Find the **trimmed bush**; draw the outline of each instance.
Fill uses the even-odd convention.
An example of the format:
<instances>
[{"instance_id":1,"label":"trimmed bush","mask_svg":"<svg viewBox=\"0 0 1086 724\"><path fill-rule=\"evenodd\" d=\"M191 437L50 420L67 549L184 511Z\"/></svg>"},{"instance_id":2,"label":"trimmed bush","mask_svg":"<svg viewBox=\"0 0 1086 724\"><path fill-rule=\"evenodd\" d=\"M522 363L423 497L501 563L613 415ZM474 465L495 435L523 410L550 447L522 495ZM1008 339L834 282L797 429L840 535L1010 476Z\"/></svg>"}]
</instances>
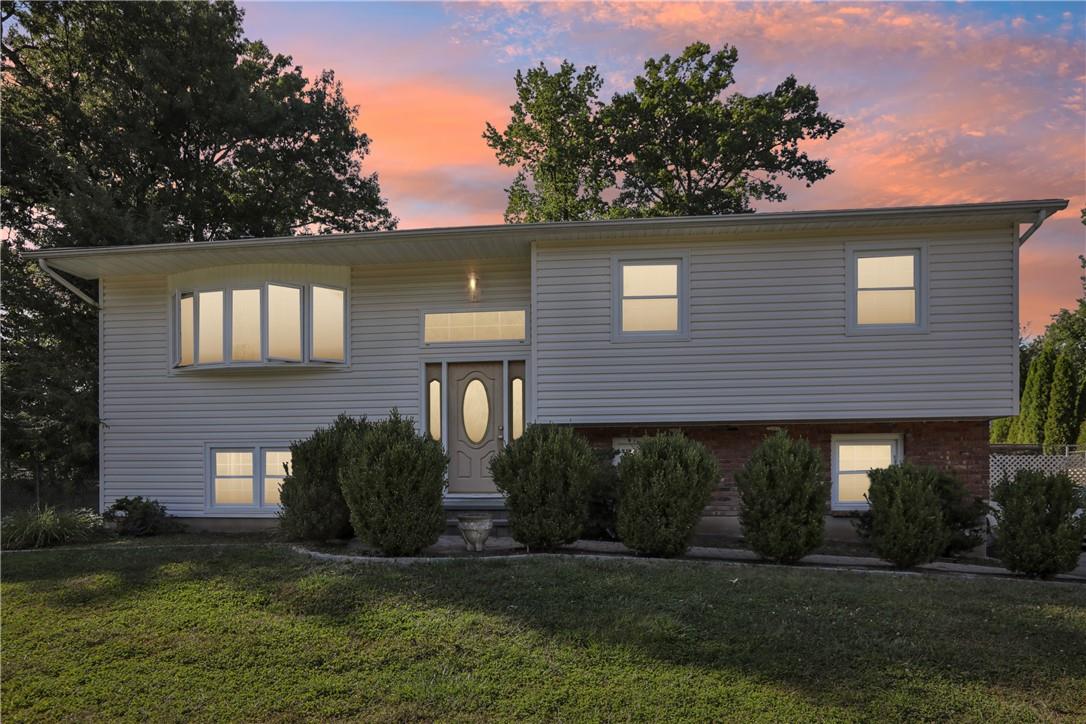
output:
<instances>
[{"instance_id":1,"label":"trimmed bush","mask_svg":"<svg viewBox=\"0 0 1086 724\"><path fill-rule=\"evenodd\" d=\"M597 460L597 472L590 487L588 503L588 517L581 537L591 540L617 540L618 477L615 459L617 452L611 448L604 450L594 450Z\"/></svg>"},{"instance_id":2,"label":"trimmed bush","mask_svg":"<svg viewBox=\"0 0 1086 724\"><path fill-rule=\"evenodd\" d=\"M994 545L998 556L1008 569L1034 577L1045 578L1075 569L1080 556L1083 539L1086 534L1086 515L1081 511L1086 505L1086 493L1074 483L1066 473L1048 475L1042 472L1022 470L1011 480L1005 478L995 486L993 493L993 511L996 522Z\"/></svg>"},{"instance_id":3,"label":"trimmed bush","mask_svg":"<svg viewBox=\"0 0 1086 724\"><path fill-rule=\"evenodd\" d=\"M309 438L291 444L291 471L284 479L281 490L281 510L279 514L281 526L288 538L299 540L324 540L350 538L353 534L349 510L341 492L339 471L347 456L347 439L363 437L369 426L365 418L355 419L341 414L330 427L317 429Z\"/></svg>"},{"instance_id":4,"label":"trimmed bush","mask_svg":"<svg viewBox=\"0 0 1086 724\"><path fill-rule=\"evenodd\" d=\"M906 568L933 561L946 547L951 534L943 513L943 507L939 492L936 471L929 467L919 467L905 463L869 471L870 487L867 497L870 504L870 540L877 555L899 567Z\"/></svg>"},{"instance_id":5,"label":"trimmed bush","mask_svg":"<svg viewBox=\"0 0 1086 724\"><path fill-rule=\"evenodd\" d=\"M702 445L678 433L666 433L644 440L637 450L623 455L619 465L620 492L617 522L619 537L626 546L642 554L662 556L679 556L688 548L693 529L709 501L711 493L719 479L719 466L712 454Z\"/></svg>"},{"instance_id":6,"label":"trimmed bush","mask_svg":"<svg viewBox=\"0 0 1086 724\"><path fill-rule=\"evenodd\" d=\"M823 474L821 456L817 450L805 440L793 440L782 430L763 440L743 469L736 473L741 505L740 521L745 538L755 552L765 559L785 563L797 561L818 547L823 541L825 512L831 483Z\"/></svg>"},{"instance_id":7,"label":"trimmed bush","mask_svg":"<svg viewBox=\"0 0 1086 724\"><path fill-rule=\"evenodd\" d=\"M980 546L984 539L986 505L983 500L970 495L961 481L951 473L932 468L930 472L934 477L935 488L939 498L944 521L949 529L949 535L946 545L937 555L951 557ZM869 540L871 536L872 516L870 511L864 511L855 522L856 531L861 537Z\"/></svg>"},{"instance_id":8,"label":"trimmed bush","mask_svg":"<svg viewBox=\"0 0 1086 724\"><path fill-rule=\"evenodd\" d=\"M108 537L111 533L105 527L101 516L89 509L65 510L50 506L39 508L30 508L4 516L0 524L0 542L5 549L41 548L66 544L90 542Z\"/></svg>"},{"instance_id":9,"label":"trimmed bush","mask_svg":"<svg viewBox=\"0 0 1086 724\"><path fill-rule=\"evenodd\" d=\"M439 443L428 436L418 434L413 419L403 417L393 408L388 419L370 424L364 435L352 435L348 444L348 462L340 471L340 484L354 530L360 539L390 556L412 555L435 543L446 526L442 499L448 460Z\"/></svg>"},{"instance_id":10,"label":"trimmed bush","mask_svg":"<svg viewBox=\"0 0 1086 724\"><path fill-rule=\"evenodd\" d=\"M497 487L505 496L512 536L529 549L548 550L573 541L582 535L588 518L588 505L593 483L601 473L596 455L586 440L569 427L553 425L529 425L521 437L504 447L490 462L490 471Z\"/></svg>"},{"instance_id":11,"label":"trimmed bush","mask_svg":"<svg viewBox=\"0 0 1086 724\"><path fill-rule=\"evenodd\" d=\"M156 500L146 499L141 496L119 498L109 507L103 516L105 520L113 523L116 531L119 535L146 536L175 531L180 527L176 521L168 515L166 508Z\"/></svg>"}]
</instances>

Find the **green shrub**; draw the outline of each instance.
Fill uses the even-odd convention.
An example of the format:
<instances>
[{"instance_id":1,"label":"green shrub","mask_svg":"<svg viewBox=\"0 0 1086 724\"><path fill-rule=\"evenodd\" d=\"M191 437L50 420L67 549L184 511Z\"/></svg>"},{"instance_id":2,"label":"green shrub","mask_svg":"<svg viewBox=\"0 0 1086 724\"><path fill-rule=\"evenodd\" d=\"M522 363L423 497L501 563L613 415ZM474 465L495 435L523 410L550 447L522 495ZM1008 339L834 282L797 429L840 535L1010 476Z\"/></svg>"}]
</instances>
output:
<instances>
[{"instance_id":1,"label":"green shrub","mask_svg":"<svg viewBox=\"0 0 1086 724\"><path fill-rule=\"evenodd\" d=\"M943 519L949 530L946 546L937 555L944 556L954 556L979 546L984 540L985 515L987 507L982 499L970 495L961 481L950 472L931 469L930 474L934 476L934 485L939 498ZM862 513L856 521L856 529L861 538L871 539L872 514L869 510Z\"/></svg>"},{"instance_id":2,"label":"green shrub","mask_svg":"<svg viewBox=\"0 0 1086 724\"><path fill-rule=\"evenodd\" d=\"M573 541L582 535L588 516L589 498L593 483L601 473L596 456L588 442L568 427L553 425L530 425L521 437L503 448L491 461L490 470L497 487L506 497L510 529L514 538L530 549L548 550Z\"/></svg>"},{"instance_id":3,"label":"green shrub","mask_svg":"<svg viewBox=\"0 0 1086 724\"><path fill-rule=\"evenodd\" d=\"M4 516L0 524L0 542L5 549L40 548L64 544L89 542L108 537L111 533L105 528L102 517L90 509L64 510L51 506L39 508L29 508Z\"/></svg>"},{"instance_id":4,"label":"green shrub","mask_svg":"<svg viewBox=\"0 0 1086 724\"><path fill-rule=\"evenodd\" d=\"M587 520L581 537L591 540L617 540L618 475L615 463L616 451L612 449L594 450L597 460L597 470L589 489Z\"/></svg>"},{"instance_id":5,"label":"green shrub","mask_svg":"<svg viewBox=\"0 0 1086 724\"><path fill-rule=\"evenodd\" d=\"M156 500L146 499L141 496L119 498L108 508L103 516L105 520L113 523L116 531L119 535L146 536L175 531L179 528L178 523L168 515L166 508Z\"/></svg>"},{"instance_id":6,"label":"green shrub","mask_svg":"<svg viewBox=\"0 0 1086 724\"><path fill-rule=\"evenodd\" d=\"M340 471L341 491L350 511L351 522L358 537L387 555L412 555L436 542L445 528L443 493L448 460L439 443L428 436L419 434L412 419L402 417L394 408L388 419L372 423L363 436L353 435L349 443L348 462Z\"/></svg>"},{"instance_id":7,"label":"green shrub","mask_svg":"<svg viewBox=\"0 0 1086 724\"><path fill-rule=\"evenodd\" d=\"M740 520L744 536L755 552L769 560L786 563L797 561L818 547L823 541L825 515L830 483L823 474L821 454L805 440L793 440L782 430L761 443L742 470L736 473L741 505Z\"/></svg>"},{"instance_id":8,"label":"green shrub","mask_svg":"<svg viewBox=\"0 0 1086 724\"><path fill-rule=\"evenodd\" d=\"M1086 533L1086 515L1080 510L1086 506L1086 493L1074 483L1066 473L1049 475L1041 472L1023 470L1018 472L1013 480L1005 478L996 485L993 492L993 511L996 523L994 544L999 557L1008 569L1035 577L1045 578L1074 569L1080 557L1083 538Z\"/></svg>"},{"instance_id":9,"label":"green shrub","mask_svg":"<svg viewBox=\"0 0 1086 724\"><path fill-rule=\"evenodd\" d=\"M619 537L627 547L644 554L664 556L680 555L687 549L694 527L702 514L719 479L718 462L704 446L678 433L666 433L644 440L637 450L623 455L619 465L620 491L617 524Z\"/></svg>"},{"instance_id":10,"label":"green shrub","mask_svg":"<svg viewBox=\"0 0 1086 724\"><path fill-rule=\"evenodd\" d=\"M870 504L870 539L875 552L882 558L900 567L905 568L932 561L945 549L951 534L943 513L943 505L939 493L936 470L929 467L919 467L906 463L869 471L870 487L867 497Z\"/></svg>"},{"instance_id":11,"label":"green shrub","mask_svg":"<svg viewBox=\"0 0 1086 724\"><path fill-rule=\"evenodd\" d=\"M355 419L341 414L330 427L317 429L309 438L291 444L291 471L283 480L280 496L281 500L280 523L288 538L304 540L323 540L349 538L353 535L349 510L341 492L339 477L340 468L346 458L348 438L363 437L369 425L365 418Z\"/></svg>"}]
</instances>

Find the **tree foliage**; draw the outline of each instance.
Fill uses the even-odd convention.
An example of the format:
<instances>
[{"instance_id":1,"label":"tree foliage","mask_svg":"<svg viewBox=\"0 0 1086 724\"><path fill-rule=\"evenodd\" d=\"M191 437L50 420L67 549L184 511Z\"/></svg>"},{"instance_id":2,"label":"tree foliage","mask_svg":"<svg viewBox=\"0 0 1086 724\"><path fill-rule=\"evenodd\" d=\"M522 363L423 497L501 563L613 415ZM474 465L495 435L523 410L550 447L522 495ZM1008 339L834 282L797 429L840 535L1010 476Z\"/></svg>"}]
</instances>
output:
<instances>
[{"instance_id":1,"label":"tree foliage","mask_svg":"<svg viewBox=\"0 0 1086 724\"><path fill-rule=\"evenodd\" d=\"M615 94L607 105L596 100L602 82L592 65L579 74L567 60L553 75L542 65L515 77L518 96L508 128L500 134L490 123L484 135L501 164L519 168L509 192L508 221L555 221L612 216L655 216L740 213L752 211L753 200L784 201L787 197L780 180L799 179L810 185L832 173L827 160L810 158L800 144L811 139L830 139L844 124L819 110L817 90L789 76L769 92L748 96L737 93L725 94L734 83L734 69L739 59L736 49L727 45L714 53L706 43L692 43L677 57L650 58L628 92Z\"/></svg>"},{"instance_id":2,"label":"tree foliage","mask_svg":"<svg viewBox=\"0 0 1086 724\"><path fill-rule=\"evenodd\" d=\"M693 43L674 59L668 55L646 61L644 74L634 79L634 90L614 97L607 112L615 143L615 154L622 183L616 204L631 215L672 216L750 212L752 200L784 201L787 197L779 181L783 177L803 180L808 186L832 173L827 161L812 159L798 147L801 141L832 137L844 124L819 111L819 98L813 86L801 85L790 75L772 91L748 97L735 92L722 100L721 96L733 83L738 51L727 44L714 54L706 43Z\"/></svg>"},{"instance_id":3,"label":"tree foliage","mask_svg":"<svg viewBox=\"0 0 1086 724\"><path fill-rule=\"evenodd\" d=\"M607 206L600 194L614 183L613 165L607 151L606 132L601 120L598 94L603 82L592 65L578 73L572 63L564 60L559 70L552 74L543 63L523 73L518 70L514 78L518 99L510 108L513 116L503 132L487 122L484 137L502 165L519 168L509 190L505 220L510 223L596 219L605 213Z\"/></svg>"},{"instance_id":4,"label":"tree foliage","mask_svg":"<svg viewBox=\"0 0 1086 724\"><path fill-rule=\"evenodd\" d=\"M290 58L242 36L242 11L231 2L21 3L4 1L3 125L0 146L4 162L0 175L5 215L3 314L3 445L5 481L27 470L49 481L79 481L95 477L97 440L97 335L95 314L21 259L22 249L193 241L230 237L287 235L305 231L347 231L391 228L396 224L380 195L377 177L362 170L371 139L354 128L359 110L348 104L331 70L309 80Z\"/></svg>"},{"instance_id":5,"label":"tree foliage","mask_svg":"<svg viewBox=\"0 0 1086 724\"><path fill-rule=\"evenodd\" d=\"M1080 263L1083 268L1082 293L1074 309L1062 309L1054 316L1044 334L1020 345L1020 365L1022 384L1020 414L1012 418L1002 418L992 421L990 439L992 443L1037 444L1053 450L1068 444L1086 445L1086 256L1079 256Z\"/></svg>"}]
</instances>

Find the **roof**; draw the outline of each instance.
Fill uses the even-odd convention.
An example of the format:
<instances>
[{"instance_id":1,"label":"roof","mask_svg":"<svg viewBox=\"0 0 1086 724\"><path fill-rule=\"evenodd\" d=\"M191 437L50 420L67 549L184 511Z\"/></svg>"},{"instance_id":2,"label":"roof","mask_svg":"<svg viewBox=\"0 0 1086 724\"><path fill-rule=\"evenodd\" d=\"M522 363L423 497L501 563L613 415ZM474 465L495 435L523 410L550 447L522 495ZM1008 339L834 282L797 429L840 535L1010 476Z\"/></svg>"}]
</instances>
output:
<instances>
[{"instance_id":1,"label":"roof","mask_svg":"<svg viewBox=\"0 0 1086 724\"><path fill-rule=\"evenodd\" d=\"M939 224L1018 224L1035 222L1067 207L1067 199L1045 199L945 205L754 213L750 214L453 227L179 243L101 247L56 248L26 252L28 258L46 260L50 267L85 279L146 274L167 274L213 266L276 262L353 265L529 256L532 242L591 241L646 238L690 238L725 235L893 228Z\"/></svg>"}]
</instances>

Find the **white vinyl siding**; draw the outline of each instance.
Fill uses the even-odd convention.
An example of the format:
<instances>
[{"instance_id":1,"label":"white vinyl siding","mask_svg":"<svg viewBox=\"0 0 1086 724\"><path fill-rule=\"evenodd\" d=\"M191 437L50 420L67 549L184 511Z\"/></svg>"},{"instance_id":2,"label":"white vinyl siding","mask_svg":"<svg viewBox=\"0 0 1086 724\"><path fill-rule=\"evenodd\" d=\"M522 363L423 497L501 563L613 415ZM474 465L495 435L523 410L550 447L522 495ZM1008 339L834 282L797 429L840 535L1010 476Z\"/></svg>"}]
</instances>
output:
<instances>
[{"instance_id":1,"label":"white vinyl siding","mask_svg":"<svg viewBox=\"0 0 1086 724\"><path fill-rule=\"evenodd\" d=\"M465 304L468 265L449 261L426 264L343 268L282 264L263 264L186 273L170 279L161 275L102 280L101 340L102 374L102 499L106 506L126 494L156 498L179 516L274 517L274 510L219 508L210 505L210 448L232 449L281 448L332 422L339 413L381 419L395 405L402 414L416 418L425 410L421 361L454 357L476 359L526 358L531 353L524 343L442 344L440 351L420 348L422 310ZM348 365L286 366L168 370L174 352L170 324L175 293L187 287L250 288L260 279L289 279L298 283L347 288L350 307ZM508 308L528 308L530 297L529 259L497 259L471 265L485 275L487 301Z\"/></svg>"},{"instance_id":2,"label":"white vinyl siding","mask_svg":"<svg viewBox=\"0 0 1086 724\"><path fill-rule=\"evenodd\" d=\"M1015 414L1016 323L1013 233L1009 226L911 234L707 239L697 244L646 241L634 247L645 257L665 258L681 250L689 251L689 336L679 341L612 342L612 260L629 252L612 244L537 245L534 332L536 422L610 423L727 422L945 418L988 418ZM847 334L846 249L868 245L927 249L926 330L910 335L894 331Z\"/></svg>"}]
</instances>

